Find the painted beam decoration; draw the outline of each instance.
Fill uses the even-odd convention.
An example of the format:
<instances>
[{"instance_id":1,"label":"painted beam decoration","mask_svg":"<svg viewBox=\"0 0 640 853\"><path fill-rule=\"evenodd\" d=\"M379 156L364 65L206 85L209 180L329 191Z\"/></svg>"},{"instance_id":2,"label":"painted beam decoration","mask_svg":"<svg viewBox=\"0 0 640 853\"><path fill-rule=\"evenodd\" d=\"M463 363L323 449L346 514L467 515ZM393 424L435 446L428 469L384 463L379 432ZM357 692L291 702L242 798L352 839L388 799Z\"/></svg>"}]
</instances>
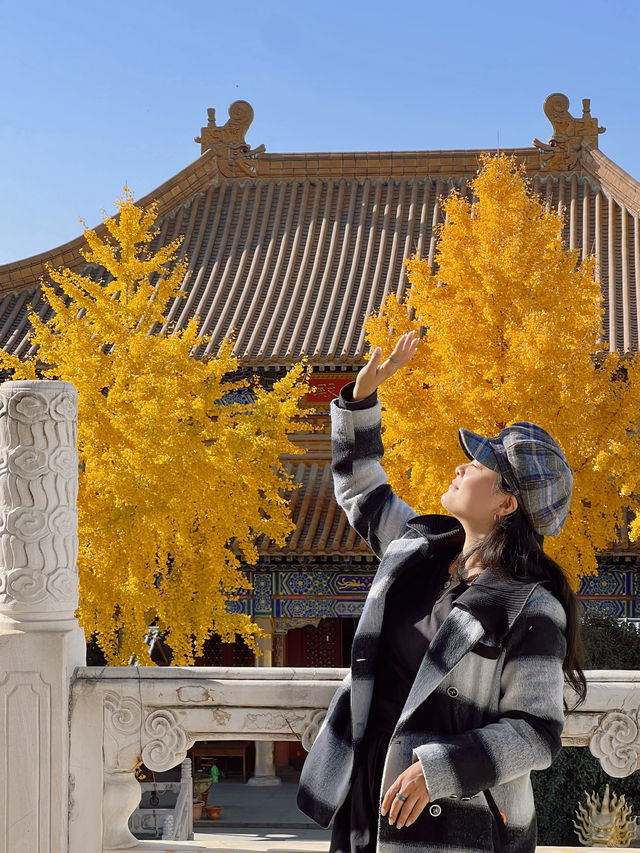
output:
<instances>
[{"instance_id":1,"label":"painted beam decoration","mask_svg":"<svg viewBox=\"0 0 640 853\"><path fill-rule=\"evenodd\" d=\"M249 613L252 617L267 616L275 619L276 633L283 633L291 628L307 624L310 619L350 617L359 617L375 574L375 564L364 563L352 566L352 571L317 566L294 565L285 569L273 568L259 569L246 573L254 588L238 599L227 603L229 612Z\"/></svg>"},{"instance_id":2,"label":"painted beam decoration","mask_svg":"<svg viewBox=\"0 0 640 853\"><path fill-rule=\"evenodd\" d=\"M239 591L241 598L227 603L228 611L275 618L276 634L321 618L359 617L375 574L376 564L363 562L337 568L332 564L286 564L286 568L275 566L260 566L247 574L254 590ZM603 561L599 575L583 578L578 596L582 602L583 613L594 610L619 618L640 619L640 578L633 562L621 563Z\"/></svg>"}]
</instances>

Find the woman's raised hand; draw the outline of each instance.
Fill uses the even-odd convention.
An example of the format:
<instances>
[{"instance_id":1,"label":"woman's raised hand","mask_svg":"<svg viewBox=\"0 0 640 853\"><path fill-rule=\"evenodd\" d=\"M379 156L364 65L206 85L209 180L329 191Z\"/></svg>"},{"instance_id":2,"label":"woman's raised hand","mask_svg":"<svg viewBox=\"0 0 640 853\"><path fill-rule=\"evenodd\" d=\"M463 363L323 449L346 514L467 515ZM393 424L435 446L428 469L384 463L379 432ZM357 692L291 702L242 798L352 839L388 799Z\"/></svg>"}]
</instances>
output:
<instances>
[{"instance_id":1,"label":"woman's raised hand","mask_svg":"<svg viewBox=\"0 0 640 853\"><path fill-rule=\"evenodd\" d=\"M415 353L420 339L413 330L402 335L398 340L391 354L385 361L381 363L382 350L379 346L374 349L368 362L358 373L353 393L353 400L363 399L373 393L383 382L408 363Z\"/></svg>"}]
</instances>

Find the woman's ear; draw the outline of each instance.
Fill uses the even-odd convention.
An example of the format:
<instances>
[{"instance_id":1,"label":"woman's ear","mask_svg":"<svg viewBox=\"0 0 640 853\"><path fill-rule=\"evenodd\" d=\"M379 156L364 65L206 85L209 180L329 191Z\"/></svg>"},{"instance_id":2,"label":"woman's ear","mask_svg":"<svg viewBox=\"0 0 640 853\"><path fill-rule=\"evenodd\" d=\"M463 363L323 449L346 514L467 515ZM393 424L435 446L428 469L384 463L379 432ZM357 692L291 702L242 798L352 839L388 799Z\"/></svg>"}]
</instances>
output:
<instances>
[{"instance_id":1,"label":"woman's ear","mask_svg":"<svg viewBox=\"0 0 640 853\"><path fill-rule=\"evenodd\" d=\"M519 505L516 497L511 493L506 493L505 498L500 507L505 509L505 516L509 515L517 509Z\"/></svg>"}]
</instances>

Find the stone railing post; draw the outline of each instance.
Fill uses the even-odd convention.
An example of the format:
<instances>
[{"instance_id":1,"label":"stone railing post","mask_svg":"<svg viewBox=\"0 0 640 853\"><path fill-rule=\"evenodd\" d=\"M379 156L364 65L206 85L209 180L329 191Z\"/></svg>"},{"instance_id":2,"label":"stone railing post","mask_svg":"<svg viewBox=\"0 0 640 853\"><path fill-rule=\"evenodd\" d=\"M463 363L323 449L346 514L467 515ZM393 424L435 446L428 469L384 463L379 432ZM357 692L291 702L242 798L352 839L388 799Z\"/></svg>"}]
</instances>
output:
<instances>
[{"instance_id":1,"label":"stone railing post","mask_svg":"<svg viewBox=\"0 0 640 853\"><path fill-rule=\"evenodd\" d=\"M181 782L187 786L188 793L187 796L188 805L187 814L187 829L185 834L189 840L193 840L193 810L192 806L193 796L193 787L192 764L191 759L185 758L181 766Z\"/></svg>"},{"instance_id":2,"label":"stone railing post","mask_svg":"<svg viewBox=\"0 0 640 853\"><path fill-rule=\"evenodd\" d=\"M0 775L0 849L12 853L67 853L69 794L69 710L70 682L74 668L86 663L84 635L74 615L78 600L77 554L78 550L77 515L78 466L77 437L77 391L69 382L30 380L0 383L0 721L0 754L3 758L3 771Z\"/></svg>"}]
</instances>

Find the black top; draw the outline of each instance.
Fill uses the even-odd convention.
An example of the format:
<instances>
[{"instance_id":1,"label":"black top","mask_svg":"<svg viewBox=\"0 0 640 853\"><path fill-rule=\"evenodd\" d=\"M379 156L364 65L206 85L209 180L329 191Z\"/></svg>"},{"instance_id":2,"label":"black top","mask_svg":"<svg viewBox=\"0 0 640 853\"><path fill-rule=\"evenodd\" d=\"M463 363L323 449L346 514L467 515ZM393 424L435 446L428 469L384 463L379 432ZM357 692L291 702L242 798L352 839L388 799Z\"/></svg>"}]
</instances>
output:
<instances>
[{"instance_id":1,"label":"black top","mask_svg":"<svg viewBox=\"0 0 640 853\"><path fill-rule=\"evenodd\" d=\"M469 586L464 581L449 587L440 598L435 600L439 591L438 580L441 574L430 577L426 574L428 564L408 568L391 586L386 596L384 618L378 647L374 688L368 722L374 730L389 732L393 731L409 693L425 653L436 632L451 610L454 602Z\"/></svg>"}]
</instances>

